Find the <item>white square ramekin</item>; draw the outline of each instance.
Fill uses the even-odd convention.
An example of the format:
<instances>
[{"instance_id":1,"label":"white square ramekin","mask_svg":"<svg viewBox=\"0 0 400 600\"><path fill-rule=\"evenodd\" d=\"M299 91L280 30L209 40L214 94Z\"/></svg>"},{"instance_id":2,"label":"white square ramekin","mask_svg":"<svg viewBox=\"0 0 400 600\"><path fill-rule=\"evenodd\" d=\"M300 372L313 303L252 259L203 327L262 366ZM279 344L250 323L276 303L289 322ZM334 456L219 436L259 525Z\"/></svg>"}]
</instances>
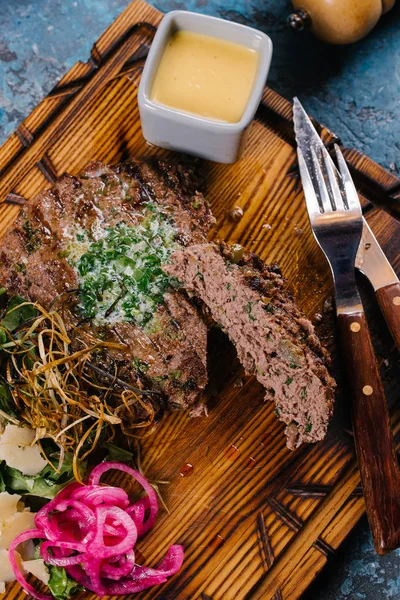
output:
<instances>
[{"instance_id":1,"label":"white square ramekin","mask_svg":"<svg viewBox=\"0 0 400 600\"><path fill-rule=\"evenodd\" d=\"M269 37L258 30L233 22L205 15L183 11L170 11L162 20L154 39L145 64L138 92L138 100L143 136L149 143L165 148L195 155L202 158L221 163L232 163L238 159L244 144L244 135L258 107L268 75L272 54L272 43ZM187 30L238 43L253 49L259 53L258 68L254 84L241 121L234 123L225 123L194 115L153 102L150 97L154 79L169 37L177 30Z\"/></svg>"}]
</instances>

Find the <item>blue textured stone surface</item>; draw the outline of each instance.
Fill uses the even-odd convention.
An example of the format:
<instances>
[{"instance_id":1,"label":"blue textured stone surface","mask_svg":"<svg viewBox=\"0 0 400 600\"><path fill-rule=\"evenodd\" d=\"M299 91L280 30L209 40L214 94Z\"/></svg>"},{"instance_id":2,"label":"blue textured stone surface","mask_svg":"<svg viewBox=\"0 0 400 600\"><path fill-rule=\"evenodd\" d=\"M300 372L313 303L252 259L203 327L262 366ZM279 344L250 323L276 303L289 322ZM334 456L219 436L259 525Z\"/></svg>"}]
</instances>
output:
<instances>
[{"instance_id":1,"label":"blue textured stone surface","mask_svg":"<svg viewBox=\"0 0 400 600\"><path fill-rule=\"evenodd\" d=\"M311 34L295 34L288 30L285 23L290 7L289 1L275 0L159 0L152 3L164 11L181 8L212 14L250 24L267 32L274 41L275 51L269 84L287 98L298 95L310 113L339 135L346 144L359 148L386 167L398 171L400 164L400 122L398 118L400 103L399 87L400 79L400 4L383 18L371 35L356 45L343 48L329 47L314 39ZM0 0L0 143L6 138L66 71L78 60L86 60L93 42L127 4L128 0Z\"/></svg>"},{"instance_id":2,"label":"blue textured stone surface","mask_svg":"<svg viewBox=\"0 0 400 600\"><path fill-rule=\"evenodd\" d=\"M365 517L341 548L338 555L330 560L322 575L309 589L304 596L304 600L398 600L400 596L400 575L399 571L400 555L400 549L384 557L378 557L375 552Z\"/></svg>"},{"instance_id":3,"label":"blue textured stone surface","mask_svg":"<svg viewBox=\"0 0 400 600\"><path fill-rule=\"evenodd\" d=\"M159 0L151 2L163 11L179 8L212 14L252 25L268 33L274 42L274 55L269 84L277 91L288 98L298 95L310 113L340 136L344 144L356 147L387 168L399 173L400 165L400 0L392 11L384 17L371 35L356 45L343 48L328 47L307 34L294 35L284 24L290 8L290 1L274 0ZM92 44L112 21L128 5L128 0L0 0L0 144L6 138L76 61L87 59ZM364 519L325 570L323 575L306 594L307 600L373 600L400 599L399 551L383 558L375 555Z\"/></svg>"}]
</instances>

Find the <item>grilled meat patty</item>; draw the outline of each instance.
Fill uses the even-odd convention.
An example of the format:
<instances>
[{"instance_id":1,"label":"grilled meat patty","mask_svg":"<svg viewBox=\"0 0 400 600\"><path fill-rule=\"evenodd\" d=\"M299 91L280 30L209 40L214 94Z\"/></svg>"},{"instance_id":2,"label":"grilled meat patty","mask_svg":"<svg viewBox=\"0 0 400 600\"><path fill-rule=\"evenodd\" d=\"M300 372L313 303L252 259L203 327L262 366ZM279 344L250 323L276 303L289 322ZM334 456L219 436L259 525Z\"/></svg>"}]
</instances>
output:
<instances>
[{"instance_id":1,"label":"grilled meat patty","mask_svg":"<svg viewBox=\"0 0 400 600\"><path fill-rule=\"evenodd\" d=\"M311 322L306 319L284 287L284 283L278 268L267 267L258 257L241 249L233 249L225 244L192 245L173 254L171 263L165 266L164 270L181 281L183 287L192 296L200 298L209 310L213 319L221 326L235 346L240 360L246 371L254 374L266 390L266 399L275 401L277 417L286 424L287 443L290 449L297 447L303 442L313 442L324 438L332 411L335 383L326 368L327 353L316 336Z\"/></svg>"},{"instance_id":2,"label":"grilled meat patty","mask_svg":"<svg viewBox=\"0 0 400 600\"><path fill-rule=\"evenodd\" d=\"M277 416L287 425L288 446L292 448L324 437L331 412L335 385L326 368L327 356L310 323L301 312L285 288L279 270L265 266L257 256L222 244L207 244L206 236L214 219L202 194L197 191L199 183L192 167L153 159L145 161L132 161L115 167L93 162L79 177L63 176L52 189L41 193L29 204L0 244L0 281L9 291L48 307L62 308L77 347L96 338L121 344L123 348L110 350L96 357L98 364L128 382L137 383L138 377L146 387L160 391L174 408L192 408L193 414L201 414L203 405L195 405L207 381L207 325L186 293L201 300L232 341L247 372L254 373L266 390L266 398L275 400Z\"/></svg>"},{"instance_id":3,"label":"grilled meat patty","mask_svg":"<svg viewBox=\"0 0 400 600\"><path fill-rule=\"evenodd\" d=\"M96 338L122 344L123 350L111 350L98 360L113 373L117 365L120 377L137 383L137 375L149 386L164 393L172 407L181 408L193 407L207 382L206 355L207 329L196 308L176 288L176 282L162 271L161 265L167 263L172 252L189 244L204 243L213 218L204 197L197 191L198 181L192 168L159 160L135 161L112 167L99 163L90 164L79 177L63 176L52 189L41 193L23 210L16 223L2 240L0 247L0 282L9 292L40 303L46 308L63 306L66 322L74 332L75 345Z\"/></svg>"}]
</instances>

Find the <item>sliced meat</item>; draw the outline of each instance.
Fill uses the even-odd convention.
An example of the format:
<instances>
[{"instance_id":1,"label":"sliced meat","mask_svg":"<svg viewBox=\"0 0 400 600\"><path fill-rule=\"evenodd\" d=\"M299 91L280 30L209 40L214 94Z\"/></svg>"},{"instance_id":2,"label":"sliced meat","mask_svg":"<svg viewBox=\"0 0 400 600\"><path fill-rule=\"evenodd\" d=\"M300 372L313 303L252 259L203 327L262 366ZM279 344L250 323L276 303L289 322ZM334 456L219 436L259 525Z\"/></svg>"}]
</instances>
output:
<instances>
[{"instance_id":1,"label":"sliced meat","mask_svg":"<svg viewBox=\"0 0 400 600\"><path fill-rule=\"evenodd\" d=\"M208 244L206 240L213 218L207 203L199 190L199 181L191 164L173 164L162 159L135 160L113 167L99 163L90 164L79 177L63 176L52 189L43 192L30 202L0 244L0 283L10 291L48 307L61 308L76 348L98 339L114 342L120 345L92 359L128 382L139 383L161 392L173 408L190 408L193 416L207 414L204 405L196 403L207 382L207 325L194 304L179 289L179 280L191 295L200 298L236 346L239 358L248 373L254 373L266 390L266 398L275 400L277 416L287 425L288 446L297 447L303 441L316 441L324 437L332 409L334 384L326 368L327 356L310 323L300 311L286 290L279 270L264 265L260 259L240 248Z\"/></svg>"},{"instance_id":2,"label":"sliced meat","mask_svg":"<svg viewBox=\"0 0 400 600\"><path fill-rule=\"evenodd\" d=\"M113 167L99 163L90 164L79 177L65 175L49 190L41 193L29 203L0 244L0 282L12 294L17 294L48 307L63 307L65 319L74 333L74 346L98 338L123 344L123 350L110 350L108 358L100 358L114 373L115 365L128 381L139 376L146 384L166 395L173 408L193 407L207 382L206 360L207 328L201 317L189 301L164 278L159 289L151 286L158 246L163 257L163 236L157 237L157 229L163 221L171 247L178 248L188 244L204 242L214 219L203 196L198 190L199 181L191 164L173 164L156 159L145 161L135 160ZM147 249L153 244L156 248L147 263L137 268L133 259L129 259L129 244L122 233L126 230L140 249L135 236L155 214L154 228L147 227L152 236ZM147 305L140 301L135 313L126 305L128 278L148 289ZM97 274L93 267L97 247L104 253L104 273L110 264L110 279L120 277L113 288ZM114 253L104 245L110 231L122 231L121 238L125 245L117 264ZM94 308L91 316L83 313L84 293ZM86 268L89 274L86 280L82 274L82 256L88 257ZM101 302L109 307L100 314L99 309ZM97 287L89 288L92 280Z\"/></svg>"},{"instance_id":3,"label":"sliced meat","mask_svg":"<svg viewBox=\"0 0 400 600\"><path fill-rule=\"evenodd\" d=\"M235 345L239 358L247 373L254 373L266 390L266 399L275 401L277 415L286 425L287 444L291 448L297 447L303 442L313 442L324 438L332 411L335 384L326 367L327 354L316 336L312 325L301 312L284 286L284 282L278 269L265 266L259 258L239 248L231 248L226 245L200 244L190 246L176 252L164 269L169 274L179 279L184 289L192 296L199 298L208 308L214 321L219 324Z\"/></svg>"}]
</instances>

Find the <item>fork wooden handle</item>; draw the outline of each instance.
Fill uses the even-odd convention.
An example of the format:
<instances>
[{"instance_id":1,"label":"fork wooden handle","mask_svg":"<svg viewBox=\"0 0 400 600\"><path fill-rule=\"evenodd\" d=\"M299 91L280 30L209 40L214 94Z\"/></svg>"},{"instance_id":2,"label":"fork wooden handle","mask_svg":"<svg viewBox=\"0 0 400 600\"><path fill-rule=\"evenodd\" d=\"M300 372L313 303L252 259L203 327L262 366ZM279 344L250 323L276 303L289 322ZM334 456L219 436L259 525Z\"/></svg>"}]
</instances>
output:
<instances>
[{"instance_id":1,"label":"fork wooden handle","mask_svg":"<svg viewBox=\"0 0 400 600\"><path fill-rule=\"evenodd\" d=\"M400 283L395 283L381 288L376 291L377 299L390 331L399 350L400 350Z\"/></svg>"},{"instance_id":2,"label":"fork wooden handle","mask_svg":"<svg viewBox=\"0 0 400 600\"><path fill-rule=\"evenodd\" d=\"M368 518L374 541L375 548L378 554L384 554L400 546L400 471L391 431L389 413L381 379L365 316L362 311L354 315L338 314L338 322L342 345L342 351L345 355L348 380L353 392L353 426L355 443L359 464Z\"/></svg>"}]
</instances>

